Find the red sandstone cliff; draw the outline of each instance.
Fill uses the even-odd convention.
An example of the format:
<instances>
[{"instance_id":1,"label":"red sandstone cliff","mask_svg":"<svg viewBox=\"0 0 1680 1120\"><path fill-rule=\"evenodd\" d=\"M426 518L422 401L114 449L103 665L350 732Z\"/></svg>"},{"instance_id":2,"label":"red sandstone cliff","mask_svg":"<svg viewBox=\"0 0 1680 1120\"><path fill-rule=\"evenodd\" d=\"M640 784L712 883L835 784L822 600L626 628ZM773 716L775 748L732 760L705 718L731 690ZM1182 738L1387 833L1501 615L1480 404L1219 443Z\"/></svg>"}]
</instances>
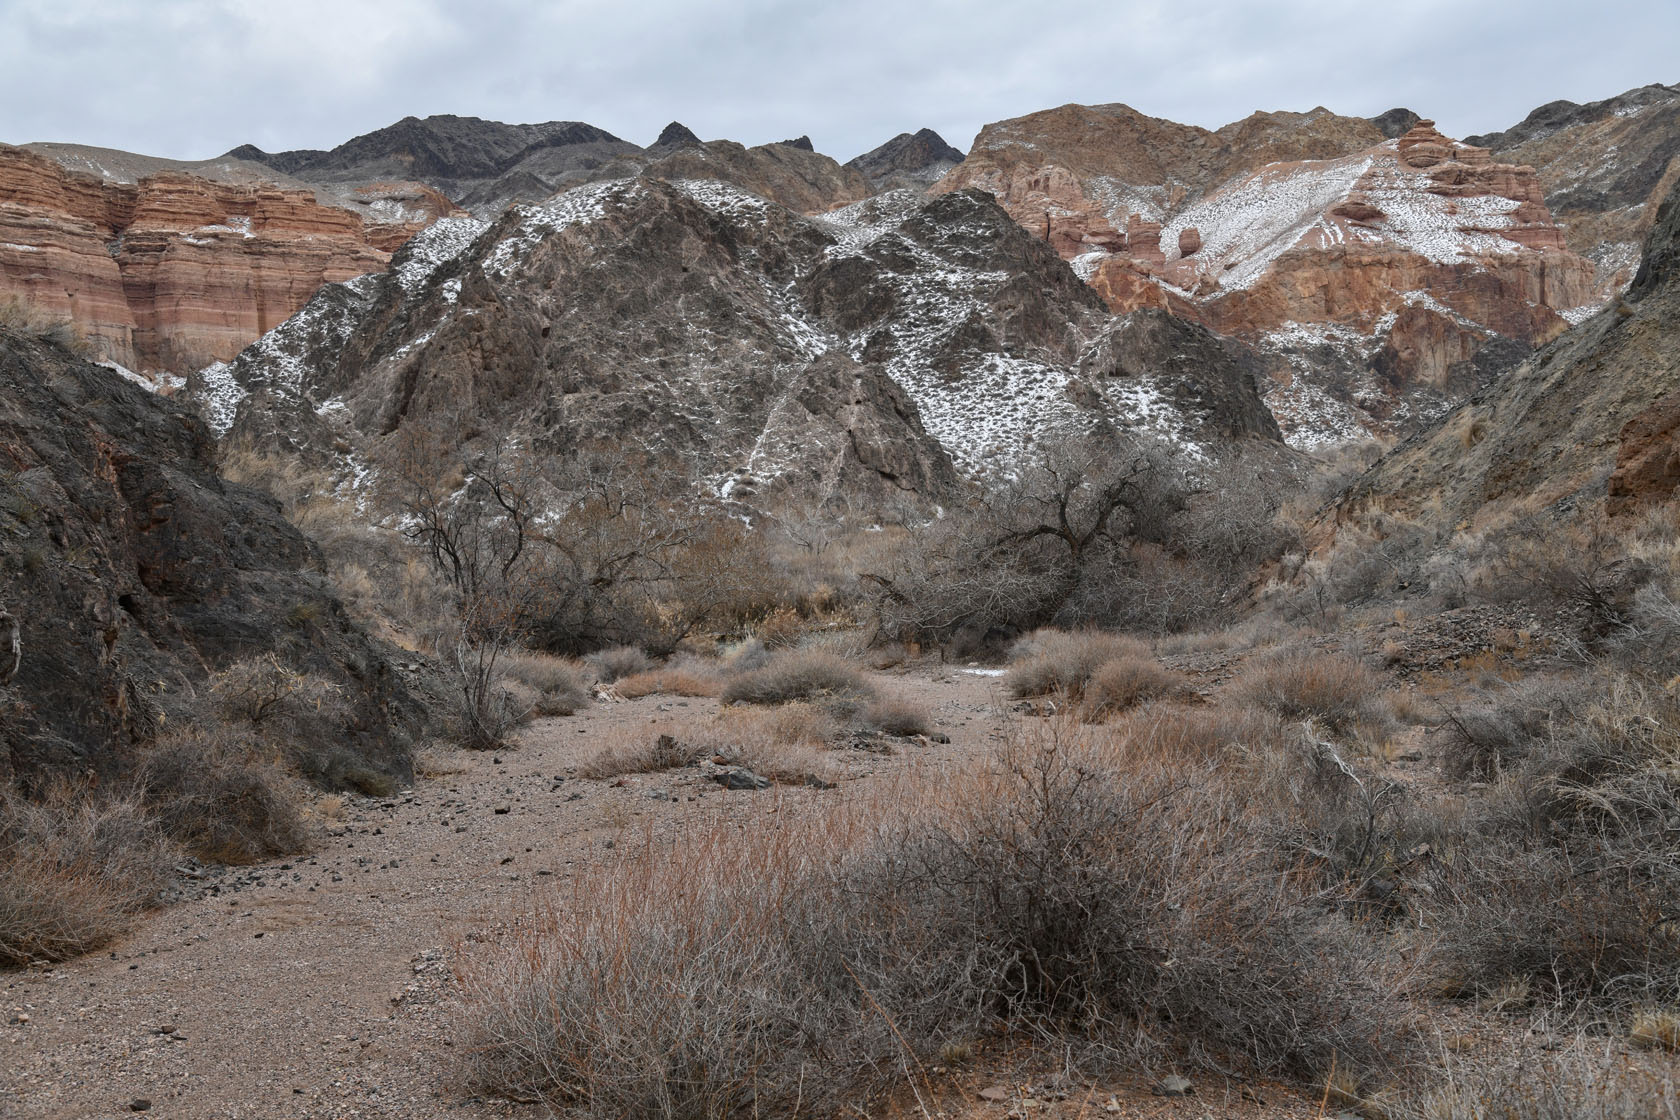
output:
<instances>
[{"instance_id":1,"label":"red sandstone cliff","mask_svg":"<svg viewBox=\"0 0 1680 1120\"><path fill-rule=\"evenodd\" d=\"M383 184L364 190L366 216L319 204L311 193L267 185L220 182L176 171L163 171L128 184L68 171L58 163L24 149L0 144L0 302L19 300L38 313L69 318L87 337L100 356L136 370L182 373L227 358L300 309L321 285L383 268L391 252L418 229L454 209L442 196L413 184Z\"/></svg>"}]
</instances>

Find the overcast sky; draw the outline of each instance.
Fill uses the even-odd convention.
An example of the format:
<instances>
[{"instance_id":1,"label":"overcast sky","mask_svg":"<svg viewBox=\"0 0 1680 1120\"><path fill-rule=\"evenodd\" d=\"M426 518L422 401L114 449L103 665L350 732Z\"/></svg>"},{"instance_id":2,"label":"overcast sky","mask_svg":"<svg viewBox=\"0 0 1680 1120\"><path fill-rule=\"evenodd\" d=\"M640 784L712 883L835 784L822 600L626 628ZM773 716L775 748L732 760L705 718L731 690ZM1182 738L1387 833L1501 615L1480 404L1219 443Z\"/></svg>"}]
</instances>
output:
<instances>
[{"instance_id":1,"label":"overcast sky","mask_svg":"<svg viewBox=\"0 0 1680 1120\"><path fill-rule=\"evenodd\" d=\"M178 158L207 158L249 141L269 150L328 147L406 116L451 113L515 122L582 119L644 146L673 118L702 136L762 143L809 133L818 149L845 160L899 133L930 125L964 151L982 124L1069 102L1126 102L1149 114L1214 128L1258 109L1330 109L1367 117L1400 104L1437 119L1444 131L1459 136L1507 127L1547 100L1596 100L1650 82L1680 83L1680 4L1673 0L1532 0L1492 3L1439 0L1345 3L1322 0L1098 0L1083 4L980 0L865 0L831 4L766 0L0 0L0 141L65 140Z\"/></svg>"}]
</instances>

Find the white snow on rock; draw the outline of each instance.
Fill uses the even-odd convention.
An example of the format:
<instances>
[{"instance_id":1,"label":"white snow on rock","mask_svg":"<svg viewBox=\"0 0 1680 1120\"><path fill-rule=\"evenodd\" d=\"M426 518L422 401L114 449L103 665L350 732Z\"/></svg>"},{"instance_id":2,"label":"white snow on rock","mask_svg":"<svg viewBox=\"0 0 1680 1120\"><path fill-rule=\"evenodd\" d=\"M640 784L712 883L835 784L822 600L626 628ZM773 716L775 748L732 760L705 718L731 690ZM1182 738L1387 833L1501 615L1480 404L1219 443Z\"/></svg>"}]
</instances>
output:
<instances>
[{"instance_id":1,"label":"white snow on rock","mask_svg":"<svg viewBox=\"0 0 1680 1120\"><path fill-rule=\"evenodd\" d=\"M1273 262L1319 226L1324 212L1349 193L1374 162L1369 155L1328 161L1268 166L1228 188L1204 198L1174 216L1162 229L1160 245L1175 256L1180 232L1194 226L1202 237L1202 247L1195 259L1202 270L1214 276L1224 291L1247 289L1263 276Z\"/></svg>"},{"instance_id":2,"label":"white snow on rock","mask_svg":"<svg viewBox=\"0 0 1680 1120\"><path fill-rule=\"evenodd\" d=\"M528 251L545 238L573 226L597 220L605 216L608 203L618 194L626 201L633 197L635 179L617 179L583 185L558 194L537 206L516 206L511 210L522 217L516 231L499 242L483 263L484 274L497 278L507 278Z\"/></svg>"},{"instance_id":3,"label":"white snow on rock","mask_svg":"<svg viewBox=\"0 0 1680 1120\"><path fill-rule=\"evenodd\" d=\"M199 371L198 378L201 388L197 396L200 407L213 433L219 438L225 435L235 421L239 404L247 395L245 388L233 377L231 364L217 362Z\"/></svg>"},{"instance_id":4,"label":"white snow on rock","mask_svg":"<svg viewBox=\"0 0 1680 1120\"><path fill-rule=\"evenodd\" d=\"M404 292L411 295L419 291L430 277L444 264L462 254L488 227L488 223L469 217L442 218L413 236L399 251L391 270Z\"/></svg>"}]
</instances>

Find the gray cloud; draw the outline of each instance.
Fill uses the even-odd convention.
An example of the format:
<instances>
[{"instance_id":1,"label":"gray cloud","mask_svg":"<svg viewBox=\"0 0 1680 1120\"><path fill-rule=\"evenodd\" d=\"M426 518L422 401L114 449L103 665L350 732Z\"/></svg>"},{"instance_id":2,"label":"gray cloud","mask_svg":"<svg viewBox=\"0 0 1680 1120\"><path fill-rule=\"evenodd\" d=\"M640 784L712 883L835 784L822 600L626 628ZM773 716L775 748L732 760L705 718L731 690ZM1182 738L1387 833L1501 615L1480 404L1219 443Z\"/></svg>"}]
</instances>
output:
<instances>
[{"instance_id":1,"label":"gray cloud","mask_svg":"<svg viewBox=\"0 0 1680 1120\"><path fill-rule=\"evenodd\" d=\"M327 147L410 114L457 113L509 121L584 120L645 145L673 118L702 135L762 143L809 132L819 149L845 160L904 130L930 125L964 149L983 123L1071 102L1123 101L1152 114L1212 128L1258 110L1323 106L1364 116L1405 104L1460 135L1507 127L1547 100L1595 100L1643 83L1680 81L1680 5L1633 1L1477 3L1425 0L1390 6L1307 0L1151 0L1078 6L945 0L872 0L830 5L763 0L717 3L674 0L468 0L0 0L0 141L74 141L181 158L204 158L249 141L266 148Z\"/></svg>"}]
</instances>

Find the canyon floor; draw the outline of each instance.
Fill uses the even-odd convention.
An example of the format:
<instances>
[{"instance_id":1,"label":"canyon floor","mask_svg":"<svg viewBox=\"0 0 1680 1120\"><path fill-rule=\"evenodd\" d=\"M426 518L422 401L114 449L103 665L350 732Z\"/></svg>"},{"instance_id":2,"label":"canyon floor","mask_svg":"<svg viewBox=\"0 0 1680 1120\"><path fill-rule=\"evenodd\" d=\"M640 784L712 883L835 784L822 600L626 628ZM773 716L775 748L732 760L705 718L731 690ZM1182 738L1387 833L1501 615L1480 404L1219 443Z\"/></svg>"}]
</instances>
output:
<instances>
[{"instance_id":1,"label":"canyon floor","mask_svg":"<svg viewBox=\"0 0 1680 1120\"><path fill-rule=\"evenodd\" d=\"M575 716L534 721L503 753L450 751L427 756L429 776L391 797L347 799L308 855L245 868L211 869L182 885L191 898L153 913L107 952L0 977L0 1116L63 1120L130 1115L139 1110L170 1118L539 1117L540 1105L477 1097L466 1087L457 1049L457 965L481 936L517 916L545 891L565 893L570 875L644 841L680 842L683 830L766 814L794 814L824 798L845 798L910 766L963 766L986 756L1016 720L992 675L926 664L878 677L892 691L927 705L947 743L906 739L892 754L836 751L837 787L725 791L690 770L611 780L582 779L574 771L607 740L650 736L716 710L717 700L660 696L596 704ZM1029 1094L1038 1115L1176 1116L1322 1116L1318 1105L1282 1088L1197 1076L1193 1097L1154 1097L1155 1078L1143 1072L1112 1084L1042 1089L1054 1069L1031 1053L992 1057L935 1078L934 1114L1005 1118Z\"/></svg>"}]
</instances>

